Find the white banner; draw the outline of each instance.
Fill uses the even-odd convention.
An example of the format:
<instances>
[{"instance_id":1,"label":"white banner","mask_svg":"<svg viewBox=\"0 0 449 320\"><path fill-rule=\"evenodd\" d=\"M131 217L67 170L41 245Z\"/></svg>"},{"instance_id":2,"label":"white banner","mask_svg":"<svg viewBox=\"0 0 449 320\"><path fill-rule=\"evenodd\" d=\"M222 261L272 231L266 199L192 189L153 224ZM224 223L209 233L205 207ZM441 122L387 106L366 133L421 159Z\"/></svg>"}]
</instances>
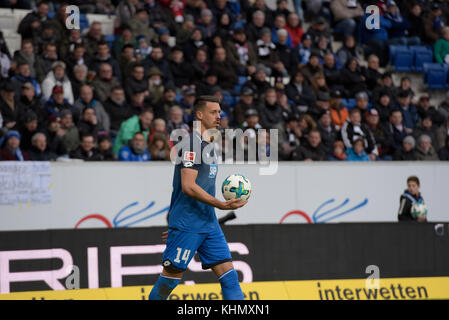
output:
<instances>
[{"instance_id":1,"label":"white banner","mask_svg":"<svg viewBox=\"0 0 449 320\"><path fill-rule=\"evenodd\" d=\"M400 196L406 188L406 177L417 174L421 181L421 191L429 210L428 220L435 222L449 221L449 208L445 198L449 189L449 165L443 162L434 163L416 162L386 163L313 163L281 162L275 175L259 175L259 165L219 165L217 180L217 197L222 200L221 183L229 174L240 173L248 177L252 184L252 194L247 205L236 211L237 218L227 223L232 224L327 223L350 222L396 222ZM51 175L46 184L51 197L44 198L51 203L40 204L35 201L26 201L13 204L0 205L0 230L72 229L76 228L165 226L172 188L173 166L169 163L127 163L100 162L96 163L51 163ZM216 210L218 218L228 212ZM8 164L0 162L0 167Z\"/></svg>"}]
</instances>

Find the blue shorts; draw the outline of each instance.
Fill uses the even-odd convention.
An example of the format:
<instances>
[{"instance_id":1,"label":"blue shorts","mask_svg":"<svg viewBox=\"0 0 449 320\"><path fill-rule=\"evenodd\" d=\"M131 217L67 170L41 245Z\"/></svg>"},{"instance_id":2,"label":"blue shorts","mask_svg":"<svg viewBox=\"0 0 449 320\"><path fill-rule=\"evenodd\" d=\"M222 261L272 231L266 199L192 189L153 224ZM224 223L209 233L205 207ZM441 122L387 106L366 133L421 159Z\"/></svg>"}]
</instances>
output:
<instances>
[{"instance_id":1,"label":"blue shorts","mask_svg":"<svg viewBox=\"0 0 449 320\"><path fill-rule=\"evenodd\" d=\"M209 233L195 233L185 232L177 229L169 228L167 240L167 245L162 258L163 266L169 269L180 272L185 271L189 263L197 251L201 261L203 269L208 269L223 262L232 261L232 259L227 242L221 228Z\"/></svg>"}]
</instances>

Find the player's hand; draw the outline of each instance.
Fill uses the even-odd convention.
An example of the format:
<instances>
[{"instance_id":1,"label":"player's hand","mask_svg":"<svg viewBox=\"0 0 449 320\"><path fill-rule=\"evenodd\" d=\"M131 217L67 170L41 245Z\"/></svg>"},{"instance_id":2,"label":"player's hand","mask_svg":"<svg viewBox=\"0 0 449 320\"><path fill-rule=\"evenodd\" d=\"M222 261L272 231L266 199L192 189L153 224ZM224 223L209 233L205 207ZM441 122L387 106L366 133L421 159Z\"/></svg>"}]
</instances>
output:
<instances>
[{"instance_id":1,"label":"player's hand","mask_svg":"<svg viewBox=\"0 0 449 320\"><path fill-rule=\"evenodd\" d=\"M224 210L234 210L242 207L248 202L247 200L237 199L230 199L232 200L228 200L222 203L224 205L219 209Z\"/></svg>"},{"instance_id":2,"label":"player's hand","mask_svg":"<svg viewBox=\"0 0 449 320\"><path fill-rule=\"evenodd\" d=\"M163 243L166 243L168 235L168 231L164 231L163 233L162 231L162 239Z\"/></svg>"}]
</instances>

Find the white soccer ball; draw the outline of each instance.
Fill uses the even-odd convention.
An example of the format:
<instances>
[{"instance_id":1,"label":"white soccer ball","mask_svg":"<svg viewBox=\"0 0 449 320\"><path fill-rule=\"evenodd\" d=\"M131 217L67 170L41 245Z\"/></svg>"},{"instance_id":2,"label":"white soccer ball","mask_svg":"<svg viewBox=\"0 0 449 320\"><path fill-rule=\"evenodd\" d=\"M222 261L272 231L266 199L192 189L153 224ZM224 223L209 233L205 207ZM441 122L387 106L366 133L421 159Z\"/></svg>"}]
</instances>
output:
<instances>
[{"instance_id":1,"label":"white soccer ball","mask_svg":"<svg viewBox=\"0 0 449 320\"><path fill-rule=\"evenodd\" d=\"M414 217L426 217L428 212L427 206L423 203L414 203L412 207L411 212Z\"/></svg>"},{"instance_id":2,"label":"white soccer ball","mask_svg":"<svg viewBox=\"0 0 449 320\"><path fill-rule=\"evenodd\" d=\"M239 199L246 200L250 198L251 192L251 184L249 180L244 176L240 174L233 174L225 179L222 184L222 192L223 196L226 200L235 199Z\"/></svg>"}]
</instances>

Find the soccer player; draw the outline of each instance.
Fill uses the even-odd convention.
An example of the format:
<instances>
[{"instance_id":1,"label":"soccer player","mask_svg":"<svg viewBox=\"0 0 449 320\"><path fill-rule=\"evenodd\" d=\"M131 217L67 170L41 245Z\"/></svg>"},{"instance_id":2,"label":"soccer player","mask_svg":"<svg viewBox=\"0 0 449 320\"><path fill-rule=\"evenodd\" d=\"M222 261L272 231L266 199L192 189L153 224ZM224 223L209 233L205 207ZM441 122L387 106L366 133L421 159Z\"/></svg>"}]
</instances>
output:
<instances>
[{"instance_id":1,"label":"soccer player","mask_svg":"<svg viewBox=\"0 0 449 320\"><path fill-rule=\"evenodd\" d=\"M233 269L232 259L228 245L216 217L214 208L225 210L234 210L244 206L247 202L240 199L221 201L215 198L215 183L217 172L217 158L209 144L207 133L209 129L217 129L220 123L220 105L218 99L210 96L201 96L195 101L194 110L195 118L201 124L194 127L187 144L183 144L181 151L181 160L175 167L173 181L173 190L169 212L168 233L166 240L166 248L162 257L163 270L149 296L149 300L165 300L179 283L182 276L194 254L198 252L204 270L211 268L220 281L224 300L243 300L243 294L239 284L237 272Z\"/></svg>"}]
</instances>

